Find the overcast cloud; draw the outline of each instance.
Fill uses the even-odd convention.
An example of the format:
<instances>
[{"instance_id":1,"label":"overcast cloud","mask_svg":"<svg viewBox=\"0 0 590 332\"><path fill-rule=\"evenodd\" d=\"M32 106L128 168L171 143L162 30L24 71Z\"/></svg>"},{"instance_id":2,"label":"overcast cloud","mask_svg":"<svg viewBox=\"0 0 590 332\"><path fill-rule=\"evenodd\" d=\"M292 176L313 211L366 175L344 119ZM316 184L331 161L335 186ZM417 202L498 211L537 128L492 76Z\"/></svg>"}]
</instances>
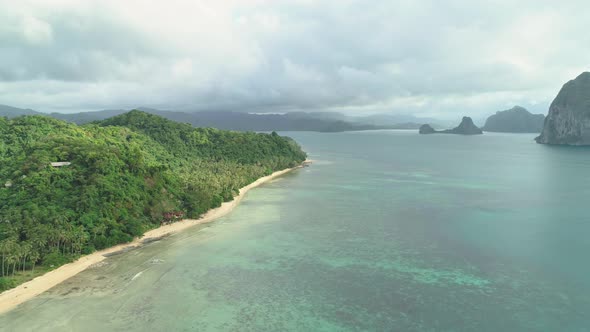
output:
<instances>
[{"instance_id":1,"label":"overcast cloud","mask_svg":"<svg viewBox=\"0 0 590 332\"><path fill-rule=\"evenodd\" d=\"M590 68L590 4L586 1L479 1L467 0L445 1L373 1L251 0L181 1L112 0L82 1L59 0L27 1L0 0L0 104L50 111L68 112L143 106L166 109L197 110L240 110L256 112L313 111L339 111L351 114L366 114L382 112L407 113L451 119L465 114L479 117L519 104L537 112L546 113L549 104L563 83Z\"/></svg>"}]
</instances>

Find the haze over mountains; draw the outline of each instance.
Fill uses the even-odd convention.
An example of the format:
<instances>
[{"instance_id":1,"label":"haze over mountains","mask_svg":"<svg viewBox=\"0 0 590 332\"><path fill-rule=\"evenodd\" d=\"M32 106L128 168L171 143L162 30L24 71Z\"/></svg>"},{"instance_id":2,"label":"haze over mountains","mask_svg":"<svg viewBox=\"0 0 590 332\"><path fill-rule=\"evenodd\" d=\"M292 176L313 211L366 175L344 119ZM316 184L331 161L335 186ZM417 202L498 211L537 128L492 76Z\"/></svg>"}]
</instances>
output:
<instances>
[{"instance_id":1,"label":"haze over mountains","mask_svg":"<svg viewBox=\"0 0 590 332\"><path fill-rule=\"evenodd\" d=\"M451 128L456 124L441 119L418 117L408 114L398 114L388 113L357 116L348 115L337 112L299 112L277 113L251 113L232 111L211 111L189 112L173 111L142 107L136 108L148 113L155 114L177 122L188 123L198 127L210 127L228 130L245 131L302 131L333 132L386 129L417 129L424 124L428 124L434 128L439 129ZM520 106L516 106L510 110L498 112L487 119L482 129L486 131L525 133L540 133L544 118L542 114L532 114ZM23 109L0 104L0 116L11 118L23 115L43 115L79 124L83 124L95 121L99 121L128 112L130 110L121 109L71 113L46 113L28 109Z\"/></svg>"},{"instance_id":2,"label":"haze over mountains","mask_svg":"<svg viewBox=\"0 0 590 332\"><path fill-rule=\"evenodd\" d=\"M305 131L334 132L364 130L391 129L416 129L424 122L431 121L438 127L436 119L420 118L409 115L397 115L383 114L354 117L335 112L292 112L283 114L265 113L249 113L230 111L213 111L191 112L168 111L149 108L139 107L140 110L153 114L159 115L174 121L188 123L200 127L212 127L221 129L243 131ZM28 109L21 109L0 104L0 115L10 118L22 115L44 115L79 124L102 120L127 112L129 110L106 110L91 112L69 113L44 113Z\"/></svg>"},{"instance_id":3,"label":"haze over mountains","mask_svg":"<svg viewBox=\"0 0 590 332\"><path fill-rule=\"evenodd\" d=\"M162 110L152 108L141 107L137 109L175 121L190 124L197 127L210 127L229 130L244 131L302 131L333 132L386 129L417 129L426 124L437 129L453 128L455 124L439 119L419 117L407 114L377 114L358 116L352 116L337 112L299 112L277 113L251 113L232 111L212 111L186 112ZM481 129L490 132L525 133L541 133L545 116L541 114L532 114L522 106L515 106L509 110L499 111L488 117ZM73 113L44 113L29 109L23 109L0 104L0 116L11 118L23 115L43 115L79 124L83 124L104 119L122 114L130 110L120 109Z\"/></svg>"}]
</instances>

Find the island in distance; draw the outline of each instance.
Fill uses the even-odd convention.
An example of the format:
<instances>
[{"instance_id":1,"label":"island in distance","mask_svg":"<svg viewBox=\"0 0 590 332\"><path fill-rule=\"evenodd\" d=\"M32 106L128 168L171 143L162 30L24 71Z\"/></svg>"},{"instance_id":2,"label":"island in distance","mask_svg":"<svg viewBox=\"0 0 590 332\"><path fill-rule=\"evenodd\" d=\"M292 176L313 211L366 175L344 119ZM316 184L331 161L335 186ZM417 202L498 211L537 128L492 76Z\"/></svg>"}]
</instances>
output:
<instances>
[{"instance_id":1,"label":"island in distance","mask_svg":"<svg viewBox=\"0 0 590 332\"><path fill-rule=\"evenodd\" d=\"M483 134L483 131L473 123L472 118L464 116L460 124L456 127L452 129L442 130L443 131L438 131L433 128L428 124L423 124L419 129L419 134L432 134L436 133L449 134L472 135L476 135Z\"/></svg>"},{"instance_id":2,"label":"island in distance","mask_svg":"<svg viewBox=\"0 0 590 332\"><path fill-rule=\"evenodd\" d=\"M545 118L544 114L533 114L521 106L515 106L508 110L496 112L497 113L488 117L483 128L484 131L493 132L518 133L539 133L542 131Z\"/></svg>"},{"instance_id":3,"label":"island in distance","mask_svg":"<svg viewBox=\"0 0 590 332\"><path fill-rule=\"evenodd\" d=\"M563 86L551 105L542 130L541 135L536 138L537 143L545 144L566 145L590 145L590 72L584 72L575 79L568 82Z\"/></svg>"}]
</instances>

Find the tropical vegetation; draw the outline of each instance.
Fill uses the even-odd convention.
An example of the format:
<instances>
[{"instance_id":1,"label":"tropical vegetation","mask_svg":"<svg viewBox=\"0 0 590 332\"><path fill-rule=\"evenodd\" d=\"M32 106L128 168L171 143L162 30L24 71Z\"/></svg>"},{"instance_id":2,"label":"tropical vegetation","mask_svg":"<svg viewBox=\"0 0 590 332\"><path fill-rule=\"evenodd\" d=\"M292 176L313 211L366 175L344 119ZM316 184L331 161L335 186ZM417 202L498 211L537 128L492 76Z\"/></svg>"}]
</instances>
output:
<instances>
[{"instance_id":1,"label":"tropical vegetation","mask_svg":"<svg viewBox=\"0 0 590 332\"><path fill-rule=\"evenodd\" d=\"M42 116L25 116L12 119L0 118L0 290L4 290L47 270L71 261L80 255L129 241L150 229L184 218L196 218L208 210L220 206L222 202L232 200L241 187L275 171L299 165L307 156L293 139L277 135L249 132L242 133L206 128L195 128L188 124L176 123L157 116L135 110L115 117L81 126Z\"/></svg>"}]
</instances>

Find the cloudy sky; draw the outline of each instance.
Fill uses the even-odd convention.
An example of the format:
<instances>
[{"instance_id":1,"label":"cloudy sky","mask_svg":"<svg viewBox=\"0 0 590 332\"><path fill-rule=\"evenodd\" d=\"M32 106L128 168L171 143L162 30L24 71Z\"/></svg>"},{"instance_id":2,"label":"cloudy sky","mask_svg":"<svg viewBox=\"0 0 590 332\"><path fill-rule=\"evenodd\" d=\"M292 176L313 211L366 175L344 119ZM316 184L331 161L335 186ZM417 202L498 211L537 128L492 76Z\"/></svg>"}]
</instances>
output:
<instances>
[{"instance_id":1,"label":"cloudy sky","mask_svg":"<svg viewBox=\"0 0 590 332\"><path fill-rule=\"evenodd\" d=\"M46 111L68 112L143 106L166 109L195 110L241 110L254 112L317 111L338 111L350 114L367 114L385 112L451 119L466 114L477 118L519 104L543 114L563 83L590 68L590 5L587 1L501 0L407 0L358 0L315 1L311 0L185 0L150 1L146 0L42 0L0 0L0 104Z\"/></svg>"}]
</instances>

